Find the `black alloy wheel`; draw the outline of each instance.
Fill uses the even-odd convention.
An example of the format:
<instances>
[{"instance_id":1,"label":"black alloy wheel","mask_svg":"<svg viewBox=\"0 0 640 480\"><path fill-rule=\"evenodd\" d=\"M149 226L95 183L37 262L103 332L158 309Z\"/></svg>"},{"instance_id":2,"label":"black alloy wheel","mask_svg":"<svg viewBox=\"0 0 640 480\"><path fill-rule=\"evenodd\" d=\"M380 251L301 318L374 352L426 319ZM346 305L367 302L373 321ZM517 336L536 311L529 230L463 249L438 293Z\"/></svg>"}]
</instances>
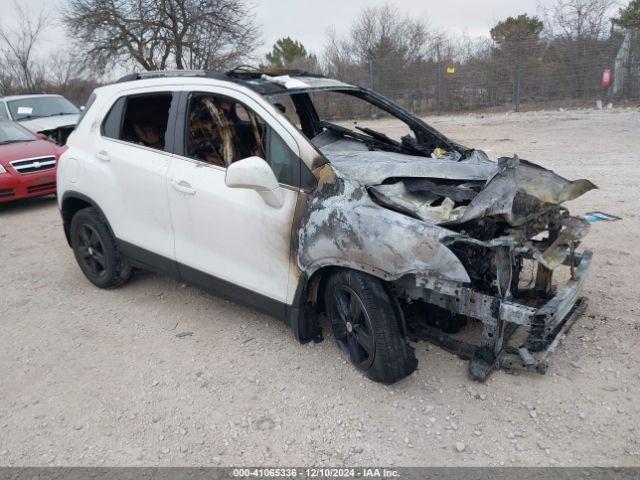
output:
<instances>
[{"instance_id":1,"label":"black alloy wheel","mask_svg":"<svg viewBox=\"0 0 640 480\"><path fill-rule=\"evenodd\" d=\"M347 286L341 284L333 292L337 312L337 316L332 319L332 327L334 336L340 348L349 355L351 362L361 370L366 370L371 366L375 357L375 344L372 333L371 321L362 301L354 290Z\"/></svg>"},{"instance_id":2,"label":"black alloy wheel","mask_svg":"<svg viewBox=\"0 0 640 480\"><path fill-rule=\"evenodd\" d=\"M71 243L76 260L87 279L100 288L114 288L124 284L131 276L131 267L119 250L115 239L102 215L95 208L89 207L76 212L71 221L70 230Z\"/></svg>"},{"instance_id":3,"label":"black alloy wheel","mask_svg":"<svg viewBox=\"0 0 640 480\"><path fill-rule=\"evenodd\" d=\"M79 228L78 233L80 243L77 248L84 267L88 270L97 278L104 276L106 272L105 248L100 236L92 226L88 224L82 224Z\"/></svg>"},{"instance_id":4,"label":"black alloy wheel","mask_svg":"<svg viewBox=\"0 0 640 480\"><path fill-rule=\"evenodd\" d=\"M339 348L347 355L354 366L372 380L383 383L390 384L411 374L417 368L417 361L414 350L408 343L402 327L402 319L400 309L394 307L395 298L391 297L380 279L358 271L346 269L337 269L329 274L322 288L325 312L331 324L333 335Z\"/></svg>"}]
</instances>

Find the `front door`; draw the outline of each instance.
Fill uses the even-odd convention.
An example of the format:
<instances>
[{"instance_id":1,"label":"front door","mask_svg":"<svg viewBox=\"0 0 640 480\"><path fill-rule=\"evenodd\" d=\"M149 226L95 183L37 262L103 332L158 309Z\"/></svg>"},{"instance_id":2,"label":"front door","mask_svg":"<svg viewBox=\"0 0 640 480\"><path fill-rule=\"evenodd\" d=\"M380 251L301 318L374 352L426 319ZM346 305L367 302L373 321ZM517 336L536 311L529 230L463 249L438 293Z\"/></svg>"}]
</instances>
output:
<instances>
[{"instance_id":1,"label":"front door","mask_svg":"<svg viewBox=\"0 0 640 480\"><path fill-rule=\"evenodd\" d=\"M168 177L169 204L175 239L175 256L184 277L205 287L220 291L230 297L256 306L277 315L283 314L289 286L292 221L299 191L296 178L300 171L293 167L298 158L280 135L288 135L285 129L275 121L263 107L249 97L242 97L230 90L221 87L218 91L184 93L185 117L183 123L181 153L172 159ZM233 162L250 156L260 156L270 164L280 183L284 196L284 204L279 208L270 207L257 192L251 189L231 188L225 184L226 167Z\"/></svg>"}]
</instances>

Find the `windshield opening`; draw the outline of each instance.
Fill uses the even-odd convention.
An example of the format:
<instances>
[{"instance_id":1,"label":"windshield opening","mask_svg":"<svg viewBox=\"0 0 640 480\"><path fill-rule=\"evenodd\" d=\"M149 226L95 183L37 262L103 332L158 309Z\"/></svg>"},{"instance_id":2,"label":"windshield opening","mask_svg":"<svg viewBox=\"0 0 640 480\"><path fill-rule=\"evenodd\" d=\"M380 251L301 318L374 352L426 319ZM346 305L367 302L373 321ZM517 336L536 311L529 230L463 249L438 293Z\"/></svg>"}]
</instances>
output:
<instances>
[{"instance_id":1,"label":"windshield opening","mask_svg":"<svg viewBox=\"0 0 640 480\"><path fill-rule=\"evenodd\" d=\"M17 121L38 118L80 113L79 109L66 99L62 97L50 96L39 96L14 100L7 102L12 118Z\"/></svg>"},{"instance_id":2,"label":"windshield opening","mask_svg":"<svg viewBox=\"0 0 640 480\"><path fill-rule=\"evenodd\" d=\"M34 134L20 126L14 123L6 121L7 122L0 122L0 144L12 143L17 142L30 141L37 140Z\"/></svg>"},{"instance_id":3,"label":"windshield opening","mask_svg":"<svg viewBox=\"0 0 640 480\"><path fill-rule=\"evenodd\" d=\"M268 100L323 153L331 151L354 151L379 150L416 156L437 158L448 156L455 160L461 158L461 152L456 145L443 135L387 100L362 89L354 88L344 89L316 89L290 92L268 96Z\"/></svg>"},{"instance_id":4,"label":"windshield opening","mask_svg":"<svg viewBox=\"0 0 640 480\"><path fill-rule=\"evenodd\" d=\"M405 136L413 134L411 128L403 121L362 98L339 91L314 91L310 95L320 121L333 123L357 131L364 129L370 129L383 134L399 142Z\"/></svg>"}]
</instances>

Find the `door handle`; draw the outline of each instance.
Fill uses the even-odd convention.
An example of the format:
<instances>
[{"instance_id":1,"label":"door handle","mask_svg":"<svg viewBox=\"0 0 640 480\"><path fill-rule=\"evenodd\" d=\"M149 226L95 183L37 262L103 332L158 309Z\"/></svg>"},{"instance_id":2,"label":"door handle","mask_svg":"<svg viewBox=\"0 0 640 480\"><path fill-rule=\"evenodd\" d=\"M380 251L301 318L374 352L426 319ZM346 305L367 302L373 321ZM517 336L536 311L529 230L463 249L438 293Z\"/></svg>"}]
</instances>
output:
<instances>
[{"instance_id":1,"label":"door handle","mask_svg":"<svg viewBox=\"0 0 640 480\"><path fill-rule=\"evenodd\" d=\"M103 150L101 151L100 151L96 154L96 158L101 161L105 162L109 162L110 160L110 158L107 152Z\"/></svg>"},{"instance_id":2,"label":"door handle","mask_svg":"<svg viewBox=\"0 0 640 480\"><path fill-rule=\"evenodd\" d=\"M178 182L174 181L171 182L172 187L177 190L183 193L191 195L195 195L196 194L196 190L192 188L190 184L183 180Z\"/></svg>"}]
</instances>

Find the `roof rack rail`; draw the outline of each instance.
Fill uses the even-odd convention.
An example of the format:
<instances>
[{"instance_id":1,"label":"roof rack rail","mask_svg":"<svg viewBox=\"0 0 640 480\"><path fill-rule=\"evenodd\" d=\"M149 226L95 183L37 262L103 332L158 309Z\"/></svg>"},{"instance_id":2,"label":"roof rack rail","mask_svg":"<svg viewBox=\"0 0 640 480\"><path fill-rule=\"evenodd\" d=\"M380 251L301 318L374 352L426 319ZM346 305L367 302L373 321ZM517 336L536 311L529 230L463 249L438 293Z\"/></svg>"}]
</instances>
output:
<instances>
[{"instance_id":1,"label":"roof rack rail","mask_svg":"<svg viewBox=\"0 0 640 480\"><path fill-rule=\"evenodd\" d=\"M260 78L263 73L262 69L249 65L244 64L235 67L232 69L226 72L226 75L233 77L240 78L238 77L247 78Z\"/></svg>"},{"instance_id":2,"label":"roof rack rail","mask_svg":"<svg viewBox=\"0 0 640 480\"><path fill-rule=\"evenodd\" d=\"M204 69L198 70L158 70L135 72L124 76L118 79L115 83L119 83L137 80L152 78L183 77L201 77L218 78L225 77L238 80L255 79L260 79L262 75L277 76L281 75L304 76L323 78L323 75L310 73L302 70L277 67L263 69L249 65L240 65L224 73Z\"/></svg>"},{"instance_id":3,"label":"roof rack rail","mask_svg":"<svg viewBox=\"0 0 640 480\"><path fill-rule=\"evenodd\" d=\"M249 65L240 65L226 72L229 77L240 78L261 78L262 75L275 76L286 75L297 76L324 77L321 75L308 72L303 70L283 67L276 67L260 68Z\"/></svg>"},{"instance_id":4,"label":"roof rack rail","mask_svg":"<svg viewBox=\"0 0 640 480\"><path fill-rule=\"evenodd\" d=\"M199 76L206 77L213 77L221 74L208 70L153 70L151 71L136 72L124 76L118 79L115 83L120 83L130 81L151 78L176 77L195 77Z\"/></svg>"}]
</instances>

